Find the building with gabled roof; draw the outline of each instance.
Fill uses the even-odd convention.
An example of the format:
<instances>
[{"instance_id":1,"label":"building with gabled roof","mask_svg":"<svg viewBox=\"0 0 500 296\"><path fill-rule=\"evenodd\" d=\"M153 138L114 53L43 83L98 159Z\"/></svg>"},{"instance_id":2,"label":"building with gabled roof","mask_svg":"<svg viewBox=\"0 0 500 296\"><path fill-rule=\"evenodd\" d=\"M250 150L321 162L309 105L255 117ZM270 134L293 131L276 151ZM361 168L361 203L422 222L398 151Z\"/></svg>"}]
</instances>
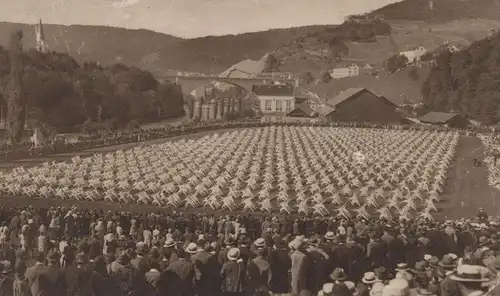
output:
<instances>
[{"instance_id":1,"label":"building with gabled roof","mask_svg":"<svg viewBox=\"0 0 500 296\"><path fill-rule=\"evenodd\" d=\"M445 112L436 112L432 111L427 113L419 118L420 123L439 125L444 125L450 127L458 128L462 128L467 127L470 123L466 118L461 115L457 113Z\"/></svg>"},{"instance_id":2,"label":"building with gabled roof","mask_svg":"<svg viewBox=\"0 0 500 296\"><path fill-rule=\"evenodd\" d=\"M290 112L295 109L295 87L290 85L274 84L276 85L254 85L251 92L255 93L259 101L260 109L263 114L277 114L284 115Z\"/></svg>"},{"instance_id":3,"label":"building with gabled roof","mask_svg":"<svg viewBox=\"0 0 500 296\"><path fill-rule=\"evenodd\" d=\"M397 106L385 97L377 95L370 91L364 88L350 88L341 92L336 96L326 101L326 105L334 109L326 115L326 118L335 121L372 123L383 124L396 124L409 123L397 110Z\"/></svg>"}]
</instances>

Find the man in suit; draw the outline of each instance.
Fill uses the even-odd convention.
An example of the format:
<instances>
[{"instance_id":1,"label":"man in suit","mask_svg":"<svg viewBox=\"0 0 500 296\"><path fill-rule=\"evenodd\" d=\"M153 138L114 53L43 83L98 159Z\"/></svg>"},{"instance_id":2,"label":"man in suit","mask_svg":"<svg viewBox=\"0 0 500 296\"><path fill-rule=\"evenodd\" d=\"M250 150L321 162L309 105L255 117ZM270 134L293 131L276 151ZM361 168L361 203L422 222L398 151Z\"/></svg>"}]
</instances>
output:
<instances>
[{"instance_id":1,"label":"man in suit","mask_svg":"<svg viewBox=\"0 0 500 296\"><path fill-rule=\"evenodd\" d=\"M90 280L92 275L91 271L86 269L87 259L84 254L78 254L75 261L76 265L72 265L64 270L65 277L67 285L68 296L81 295L91 295L92 291L92 288L90 284Z\"/></svg>"},{"instance_id":2,"label":"man in suit","mask_svg":"<svg viewBox=\"0 0 500 296\"><path fill-rule=\"evenodd\" d=\"M195 285L197 290L197 294L201 296L207 295L207 296L216 294L215 292L219 282L217 275L217 263L214 257L206 249L210 246L203 240L199 240L198 245L202 248L196 253L191 256L191 261L194 266L195 272Z\"/></svg>"},{"instance_id":3,"label":"man in suit","mask_svg":"<svg viewBox=\"0 0 500 296\"><path fill-rule=\"evenodd\" d=\"M40 275L42 274L44 267L44 263L45 255L43 254L38 254L36 258L34 259L36 260L35 264L31 267L27 268L25 273L25 277L27 280L30 287L31 293L31 295L38 295L41 290L40 283Z\"/></svg>"},{"instance_id":4,"label":"man in suit","mask_svg":"<svg viewBox=\"0 0 500 296\"><path fill-rule=\"evenodd\" d=\"M305 253L303 251L303 241L300 237L290 243L290 247L292 251L290 256L291 260L291 281L292 295L296 296L309 295L311 292L307 290L306 286L307 278L307 261Z\"/></svg>"},{"instance_id":5,"label":"man in suit","mask_svg":"<svg viewBox=\"0 0 500 296\"><path fill-rule=\"evenodd\" d=\"M147 251L147 245L143 242L139 242L136 249L135 254L136 252L136 258L132 259L130 263L132 267L136 269L139 273L140 274L144 275L150 268L150 262L149 258L145 256L145 255Z\"/></svg>"},{"instance_id":6,"label":"man in suit","mask_svg":"<svg viewBox=\"0 0 500 296\"><path fill-rule=\"evenodd\" d=\"M41 294L37 294L40 296L65 295L67 286L66 281L64 274L57 266L59 260L59 256L55 253L50 253L47 259L47 266L41 268L39 278L41 284L40 290Z\"/></svg>"},{"instance_id":7,"label":"man in suit","mask_svg":"<svg viewBox=\"0 0 500 296\"><path fill-rule=\"evenodd\" d=\"M183 249L179 249L177 253L178 259L177 261L171 263L167 269L165 276L166 280L169 284L167 287L167 295L178 296L190 296L194 295L194 289L192 288L192 284L195 276L194 265L188 260L186 251Z\"/></svg>"}]
</instances>

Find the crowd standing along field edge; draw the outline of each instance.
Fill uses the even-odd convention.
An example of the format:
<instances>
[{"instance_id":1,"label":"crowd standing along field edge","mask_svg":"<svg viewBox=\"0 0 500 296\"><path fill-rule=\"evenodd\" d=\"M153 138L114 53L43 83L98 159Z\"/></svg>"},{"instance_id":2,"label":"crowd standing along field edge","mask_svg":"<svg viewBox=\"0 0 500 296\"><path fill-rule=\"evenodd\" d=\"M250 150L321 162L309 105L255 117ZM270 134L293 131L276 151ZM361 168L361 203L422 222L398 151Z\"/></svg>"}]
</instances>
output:
<instances>
[{"instance_id":1,"label":"crowd standing along field edge","mask_svg":"<svg viewBox=\"0 0 500 296\"><path fill-rule=\"evenodd\" d=\"M460 137L456 132L318 127L269 126L261 128L250 128L218 134L209 135L196 139L172 141L160 144L138 146L129 150L98 154L85 158L73 157L71 162L46 162L42 165L28 168L18 167L0 174L0 190L5 195L93 201L105 201L114 203L151 204L168 208L209 208L213 210L254 211L273 213L328 215L348 218L352 216L390 218L397 216L403 219L422 218L432 219L432 213L437 211L436 206Z\"/></svg>"}]
</instances>

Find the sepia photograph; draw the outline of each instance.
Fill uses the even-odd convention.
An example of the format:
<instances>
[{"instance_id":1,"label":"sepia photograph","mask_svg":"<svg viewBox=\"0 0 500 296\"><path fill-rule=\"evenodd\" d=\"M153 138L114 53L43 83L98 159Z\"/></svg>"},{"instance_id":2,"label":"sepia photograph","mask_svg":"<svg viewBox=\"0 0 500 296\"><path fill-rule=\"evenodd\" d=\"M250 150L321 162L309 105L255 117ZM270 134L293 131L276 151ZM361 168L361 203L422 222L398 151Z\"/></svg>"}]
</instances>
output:
<instances>
[{"instance_id":1,"label":"sepia photograph","mask_svg":"<svg viewBox=\"0 0 500 296\"><path fill-rule=\"evenodd\" d=\"M500 201L500 81L500 0L0 0L0 296L500 296Z\"/></svg>"}]
</instances>

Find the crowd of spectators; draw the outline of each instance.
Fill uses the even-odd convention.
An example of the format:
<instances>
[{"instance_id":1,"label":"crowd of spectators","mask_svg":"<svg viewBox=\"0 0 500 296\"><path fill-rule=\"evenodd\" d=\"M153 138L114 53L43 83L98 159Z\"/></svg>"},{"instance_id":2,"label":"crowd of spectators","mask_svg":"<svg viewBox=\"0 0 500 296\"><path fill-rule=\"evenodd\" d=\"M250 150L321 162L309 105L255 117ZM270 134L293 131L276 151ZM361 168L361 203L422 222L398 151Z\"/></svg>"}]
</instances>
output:
<instances>
[{"instance_id":1,"label":"crowd of spectators","mask_svg":"<svg viewBox=\"0 0 500 296\"><path fill-rule=\"evenodd\" d=\"M11 160L55 154L66 153L107 146L139 142L157 139L210 131L233 128L258 127L273 125L302 126L346 127L369 128L400 129L426 130L437 131L456 131L464 135L474 135L478 133L487 133L496 132L496 127L488 126L471 127L467 129L459 129L436 125L417 125L413 124L403 125L385 125L369 123L335 122L327 122L315 120L305 121L293 121L288 120L267 122L262 122L258 120L248 120L246 121L226 121L204 122L193 123L185 125L173 126L167 126L163 128L159 128L139 129L131 131L109 132L101 132L88 135L81 135L75 140L68 141L64 139L56 141L51 140L42 145L36 146L29 141L15 147L7 143L0 144L0 160Z\"/></svg>"},{"instance_id":2,"label":"crowd of spectators","mask_svg":"<svg viewBox=\"0 0 500 296\"><path fill-rule=\"evenodd\" d=\"M424 221L380 220L295 217L219 216L200 214L106 212L73 208L27 208L4 208L0 209L0 296L55 296L60 295L83 296L90 295L145 296L280 295L391 296L430 295L449 296L499 294L497 275L500 271L500 221L489 218L483 210L475 219L439 222Z\"/></svg>"}]
</instances>

